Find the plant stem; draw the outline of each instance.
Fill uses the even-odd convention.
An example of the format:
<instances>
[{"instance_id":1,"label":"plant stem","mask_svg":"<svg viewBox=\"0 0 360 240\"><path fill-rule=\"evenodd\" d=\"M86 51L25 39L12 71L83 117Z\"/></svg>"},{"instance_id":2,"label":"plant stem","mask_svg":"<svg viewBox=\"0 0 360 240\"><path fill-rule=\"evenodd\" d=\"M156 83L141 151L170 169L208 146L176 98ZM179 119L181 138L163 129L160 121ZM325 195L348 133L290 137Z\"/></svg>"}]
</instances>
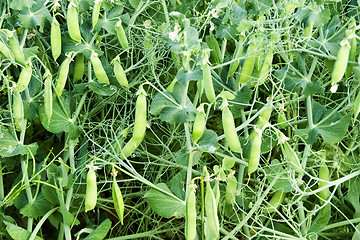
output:
<instances>
[{"instance_id":1,"label":"plant stem","mask_svg":"<svg viewBox=\"0 0 360 240\"><path fill-rule=\"evenodd\" d=\"M307 229L306 224L305 214L304 211L303 202L301 201L300 200L297 204L298 206L300 222L300 228L302 236L306 236Z\"/></svg>"},{"instance_id":2,"label":"plant stem","mask_svg":"<svg viewBox=\"0 0 360 240\"><path fill-rule=\"evenodd\" d=\"M31 190L31 188L29 184L29 179L27 169L28 169L27 162L24 158L24 156L20 156L22 173L23 175L23 180L26 193L28 201L28 203L32 203L33 201ZM34 219L29 217L28 220L27 225L27 229L28 231L32 232L33 220Z\"/></svg>"},{"instance_id":3,"label":"plant stem","mask_svg":"<svg viewBox=\"0 0 360 240\"><path fill-rule=\"evenodd\" d=\"M310 129L314 128L312 113L312 98L311 96L307 96L306 99L306 109L308 120L308 124Z\"/></svg>"},{"instance_id":4,"label":"plant stem","mask_svg":"<svg viewBox=\"0 0 360 240\"><path fill-rule=\"evenodd\" d=\"M69 137L69 162L71 170L70 169L71 174L74 174L75 170L75 153L74 151L76 143L76 140L70 139ZM73 195L73 186L71 183L71 186L67 193L66 197L65 206L66 210L68 210L69 212L71 202ZM71 240L71 227L67 224L66 224L64 220L64 224L65 238L67 240Z\"/></svg>"},{"instance_id":5,"label":"plant stem","mask_svg":"<svg viewBox=\"0 0 360 240\"><path fill-rule=\"evenodd\" d=\"M3 179L2 166L0 163L0 201L3 201L4 197L4 190Z\"/></svg>"},{"instance_id":6,"label":"plant stem","mask_svg":"<svg viewBox=\"0 0 360 240\"><path fill-rule=\"evenodd\" d=\"M57 210L58 210L59 207L56 207L52 209L47 212L40 220L34 229L31 235L30 234L29 240L34 240L38 231L39 231L44 222L49 218L49 216Z\"/></svg>"}]
</instances>

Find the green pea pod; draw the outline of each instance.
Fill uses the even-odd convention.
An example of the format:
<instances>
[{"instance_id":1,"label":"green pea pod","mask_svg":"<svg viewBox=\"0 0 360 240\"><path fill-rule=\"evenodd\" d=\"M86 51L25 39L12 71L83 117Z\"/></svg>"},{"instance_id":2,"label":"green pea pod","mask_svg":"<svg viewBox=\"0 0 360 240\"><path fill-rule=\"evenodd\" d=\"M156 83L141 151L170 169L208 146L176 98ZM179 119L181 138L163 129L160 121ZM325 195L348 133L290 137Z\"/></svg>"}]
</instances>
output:
<instances>
[{"instance_id":1,"label":"green pea pod","mask_svg":"<svg viewBox=\"0 0 360 240\"><path fill-rule=\"evenodd\" d=\"M289 144L288 141L284 141L283 146L283 153L293 168L296 172L301 173L303 172L302 167L299 160L298 156L294 150Z\"/></svg>"},{"instance_id":2,"label":"green pea pod","mask_svg":"<svg viewBox=\"0 0 360 240\"><path fill-rule=\"evenodd\" d=\"M0 52L9 60L14 61L14 57L12 53L6 45L5 43L4 45L4 43L0 41Z\"/></svg>"},{"instance_id":3,"label":"green pea pod","mask_svg":"<svg viewBox=\"0 0 360 240\"><path fill-rule=\"evenodd\" d=\"M121 85L129 89L129 84L125 73L118 58L117 57L114 61L114 70L115 76L120 85Z\"/></svg>"},{"instance_id":4,"label":"green pea pod","mask_svg":"<svg viewBox=\"0 0 360 240\"><path fill-rule=\"evenodd\" d=\"M113 178L112 190L112 194L114 206L116 212L119 218L122 225L123 225L124 213L125 207L124 209L124 204L122 194L119 187L115 176Z\"/></svg>"},{"instance_id":5,"label":"green pea pod","mask_svg":"<svg viewBox=\"0 0 360 240\"><path fill-rule=\"evenodd\" d=\"M96 174L94 168L95 167L91 164L87 167L89 167L89 170L87 174L86 185L85 205L85 212L92 210L95 208L97 201L97 185Z\"/></svg>"},{"instance_id":6,"label":"green pea pod","mask_svg":"<svg viewBox=\"0 0 360 240\"><path fill-rule=\"evenodd\" d=\"M247 49L247 57L244 61L242 68L241 73L239 80L239 84L244 83L245 83L251 78L252 74L255 64L256 56L255 52L257 48L257 45L254 39L255 37L254 35Z\"/></svg>"},{"instance_id":7,"label":"green pea pod","mask_svg":"<svg viewBox=\"0 0 360 240\"><path fill-rule=\"evenodd\" d=\"M215 184L213 188L213 192L216 200L216 206L218 206L220 201L220 190L219 181L218 179L214 179L216 180Z\"/></svg>"},{"instance_id":8,"label":"green pea pod","mask_svg":"<svg viewBox=\"0 0 360 240\"><path fill-rule=\"evenodd\" d=\"M23 101L19 91L16 88L13 93L13 111L14 121L16 129L20 132L24 129L25 126L24 113Z\"/></svg>"},{"instance_id":9,"label":"green pea pod","mask_svg":"<svg viewBox=\"0 0 360 240\"><path fill-rule=\"evenodd\" d=\"M206 42L210 49L211 49L210 56L210 58L214 61L212 62L221 63L221 52L218 41L216 39L212 33L211 33L207 36L206 37Z\"/></svg>"},{"instance_id":10,"label":"green pea pod","mask_svg":"<svg viewBox=\"0 0 360 240\"><path fill-rule=\"evenodd\" d=\"M286 194L282 191L284 190L278 190L270 200L267 205L264 209L265 212L268 213L272 213L280 206L284 199Z\"/></svg>"},{"instance_id":11,"label":"green pea pod","mask_svg":"<svg viewBox=\"0 0 360 240\"><path fill-rule=\"evenodd\" d=\"M285 110L283 106L281 108L280 106L279 112L277 116L277 123L280 128L285 128L287 123L286 116L284 112Z\"/></svg>"},{"instance_id":12,"label":"green pea pod","mask_svg":"<svg viewBox=\"0 0 360 240\"><path fill-rule=\"evenodd\" d=\"M127 38L125 32L123 28L121 19L119 19L119 21L115 24L115 28L117 35L119 41L122 48L126 50L128 50L129 46Z\"/></svg>"},{"instance_id":13,"label":"green pea pod","mask_svg":"<svg viewBox=\"0 0 360 240\"><path fill-rule=\"evenodd\" d=\"M67 25L70 37L75 41L79 43L81 43L81 35L80 31L78 13L76 7L76 5L72 0L69 4L67 11Z\"/></svg>"},{"instance_id":14,"label":"green pea pod","mask_svg":"<svg viewBox=\"0 0 360 240\"><path fill-rule=\"evenodd\" d=\"M75 60L75 65L74 69L73 82L76 82L82 79L83 79L85 68L84 58L84 54L80 53L76 55Z\"/></svg>"},{"instance_id":15,"label":"green pea pod","mask_svg":"<svg viewBox=\"0 0 360 240\"><path fill-rule=\"evenodd\" d=\"M209 101L212 102L214 101L216 97L213 85L212 79L211 70L208 63L207 63L203 65L203 80L205 91L206 96Z\"/></svg>"},{"instance_id":16,"label":"green pea pod","mask_svg":"<svg viewBox=\"0 0 360 240\"><path fill-rule=\"evenodd\" d=\"M236 48L233 57L233 59L237 59L241 57L243 53L243 39L239 40L241 41L236 42ZM238 67L240 62L240 60L234 61L236 62L231 63L227 76L227 78L231 77L234 74Z\"/></svg>"},{"instance_id":17,"label":"green pea pod","mask_svg":"<svg viewBox=\"0 0 360 240\"><path fill-rule=\"evenodd\" d=\"M196 231L196 220L197 216L196 207L195 185L193 181L191 183L192 187L190 187L190 190L186 198L186 206L185 225L185 239L188 240L194 240L196 237L197 232Z\"/></svg>"},{"instance_id":18,"label":"green pea pod","mask_svg":"<svg viewBox=\"0 0 360 240\"><path fill-rule=\"evenodd\" d=\"M357 40L356 37L354 37L350 39L349 44L350 42L350 46L349 59L347 60L354 62L356 57ZM354 65L353 64L349 64L347 67L345 74L346 79L347 79L351 76Z\"/></svg>"},{"instance_id":19,"label":"green pea pod","mask_svg":"<svg viewBox=\"0 0 360 240\"><path fill-rule=\"evenodd\" d=\"M92 15L92 28L94 28L97 23L98 23L100 11L101 3L102 0L95 0L94 3Z\"/></svg>"},{"instance_id":20,"label":"green pea pod","mask_svg":"<svg viewBox=\"0 0 360 240\"><path fill-rule=\"evenodd\" d=\"M50 122L50 118L51 120L53 110L52 99L52 88L51 84L52 78L50 71L47 69L45 70L44 79L45 79L44 84L44 103L45 113L48 119L48 125Z\"/></svg>"},{"instance_id":21,"label":"green pea pod","mask_svg":"<svg viewBox=\"0 0 360 240\"><path fill-rule=\"evenodd\" d=\"M201 137L206 127L206 121L204 109L204 104L201 104L197 109L197 113L194 121L193 130L193 142L196 143Z\"/></svg>"},{"instance_id":22,"label":"green pea pod","mask_svg":"<svg viewBox=\"0 0 360 240\"><path fill-rule=\"evenodd\" d=\"M125 157L129 157L133 151L135 151L141 143L143 139L138 138L136 139L132 137L125 145L122 149L122 153L123 153Z\"/></svg>"},{"instance_id":23,"label":"green pea pod","mask_svg":"<svg viewBox=\"0 0 360 240\"><path fill-rule=\"evenodd\" d=\"M252 85L256 85L259 86L263 84L264 84L270 72L271 64L272 66L273 56L273 49L270 47L267 52L263 63L260 70L258 79L256 83Z\"/></svg>"},{"instance_id":24,"label":"green pea pod","mask_svg":"<svg viewBox=\"0 0 360 240\"><path fill-rule=\"evenodd\" d=\"M205 236L207 240L214 240L219 238L219 222L217 212L216 198L215 197L209 181L206 182L205 204L205 211L206 215L205 222Z\"/></svg>"},{"instance_id":25,"label":"green pea pod","mask_svg":"<svg viewBox=\"0 0 360 240\"><path fill-rule=\"evenodd\" d=\"M144 90L140 86L139 94L137 98L135 110L135 118L133 134L133 138L136 139L143 139L145 135L146 131L147 115L147 107L146 96Z\"/></svg>"},{"instance_id":26,"label":"green pea pod","mask_svg":"<svg viewBox=\"0 0 360 240\"><path fill-rule=\"evenodd\" d=\"M235 202L236 193L237 187L237 180L233 173L232 173L228 179L227 178L226 187L226 192L225 199L228 204L234 204Z\"/></svg>"},{"instance_id":27,"label":"green pea pod","mask_svg":"<svg viewBox=\"0 0 360 240\"><path fill-rule=\"evenodd\" d=\"M58 76L56 85L55 90L58 96L61 96L65 87L68 75L70 62L71 62L71 58L72 57L68 56L67 57L62 63L60 67Z\"/></svg>"},{"instance_id":28,"label":"green pea pod","mask_svg":"<svg viewBox=\"0 0 360 240\"><path fill-rule=\"evenodd\" d=\"M271 116L272 110L273 109L272 106L269 107L263 110L263 112L261 113L257 122L257 126L262 129L266 124L267 123L268 123Z\"/></svg>"},{"instance_id":29,"label":"green pea pod","mask_svg":"<svg viewBox=\"0 0 360 240\"><path fill-rule=\"evenodd\" d=\"M31 60L30 60L21 71L19 76L17 84L16 89L20 92L24 91L28 86L30 82L32 75L32 65Z\"/></svg>"},{"instance_id":30,"label":"green pea pod","mask_svg":"<svg viewBox=\"0 0 360 240\"><path fill-rule=\"evenodd\" d=\"M354 122L355 122L360 112L360 91L359 91L356 98L354 102L354 111L353 109L354 117Z\"/></svg>"},{"instance_id":31,"label":"green pea pod","mask_svg":"<svg viewBox=\"0 0 360 240\"><path fill-rule=\"evenodd\" d=\"M238 153L242 153L242 150L240 142L235 128L235 124L233 116L229 108L227 106L222 109L222 121L223 127L225 134L225 138L227 143L232 151Z\"/></svg>"},{"instance_id":32,"label":"green pea pod","mask_svg":"<svg viewBox=\"0 0 360 240\"><path fill-rule=\"evenodd\" d=\"M337 55L337 59L336 59L331 77L331 85L333 85L339 82L340 82L344 75L346 70L349 57L350 49L350 45L348 41L346 39L342 44Z\"/></svg>"},{"instance_id":33,"label":"green pea pod","mask_svg":"<svg viewBox=\"0 0 360 240\"><path fill-rule=\"evenodd\" d=\"M253 137L251 146L249 160L248 171L248 175L249 175L257 170L260 160L261 151L262 137L262 130L258 129L255 129L254 132L254 137Z\"/></svg>"},{"instance_id":34,"label":"green pea pod","mask_svg":"<svg viewBox=\"0 0 360 240\"><path fill-rule=\"evenodd\" d=\"M101 83L109 85L110 83L105 71L99 58L97 54L98 53L93 52L91 55L90 60L92 64L94 71L96 77Z\"/></svg>"},{"instance_id":35,"label":"green pea pod","mask_svg":"<svg viewBox=\"0 0 360 240\"><path fill-rule=\"evenodd\" d=\"M60 56L62 47L61 44L61 32L60 25L56 19L56 17L54 14L53 19L51 25L51 30L50 35L51 45L52 55L55 61Z\"/></svg>"},{"instance_id":36,"label":"green pea pod","mask_svg":"<svg viewBox=\"0 0 360 240\"><path fill-rule=\"evenodd\" d=\"M16 61L20 64L24 66L25 66L26 62L22 49L19 44L19 42L16 36L15 32L10 32L8 35L8 36L10 43L11 50L14 56Z\"/></svg>"},{"instance_id":37,"label":"green pea pod","mask_svg":"<svg viewBox=\"0 0 360 240\"><path fill-rule=\"evenodd\" d=\"M321 188L328 185L329 184L325 181L329 181L330 180L330 176L328 167L327 167L326 163L322 163L319 170L319 179L324 180L322 181L318 181L318 188ZM325 189L320 191L318 194L318 195L321 199L322 202L328 199L330 195L330 191L329 188L325 188Z\"/></svg>"}]
</instances>

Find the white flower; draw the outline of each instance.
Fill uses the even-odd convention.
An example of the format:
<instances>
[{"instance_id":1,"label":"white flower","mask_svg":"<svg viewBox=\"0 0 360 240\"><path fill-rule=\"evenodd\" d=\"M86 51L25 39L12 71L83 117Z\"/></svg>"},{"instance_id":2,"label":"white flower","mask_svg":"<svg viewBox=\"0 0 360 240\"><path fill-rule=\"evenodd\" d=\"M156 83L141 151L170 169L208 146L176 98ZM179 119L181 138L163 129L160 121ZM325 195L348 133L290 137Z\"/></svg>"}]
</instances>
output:
<instances>
[{"instance_id":1,"label":"white flower","mask_svg":"<svg viewBox=\"0 0 360 240\"><path fill-rule=\"evenodd\" d=\"M336 83L333 85L332 86L330 89L331 92L334 93L337 91L338 87L338 86Z\"/></svg>"},{"instance_id":2,"label":"white flower","mask_svg":"<svg viewBox=\"0 0 360 240\"><path fill-rule=\"evenodd\" d=\"M175 41L177 37L178 34L175 30L174 32L170 32L169 34L169 38L173 41Z\"/></svg>"},{"instance_id":3,"label":"white flower","mask_svg":"<svg viewBox=\"0 0 360 240\"><path fill-rule=\"evenodd\" d=\"M169 37L172 41L176 41L177 38L178 36L179 31L180 33L181 27L178 23L175 23L174 30L174 31L169 33Z\"/></svg>"},{"instance_id":4,"label":"white flower","mask_svg":"<svg viewBox=\"0 0 360 240\"><path fill-rule=\"evenodd\" d=\"M216 9L212 9L210 12L210 14L211 14L213 18L218 18L218 15L220 11L220 9L214 8Z\"/></svg>"},{"instance_id":5,"label":"white flower","mask_svg":"<svg viewBox=\"0 0 360 240\"><path fill-rule=\"evenodd\" d=\"M214 30L215 28L215 26L213 22L211 21L209 22L210 26L210 32Z\"/></svg>"}]
</instances>

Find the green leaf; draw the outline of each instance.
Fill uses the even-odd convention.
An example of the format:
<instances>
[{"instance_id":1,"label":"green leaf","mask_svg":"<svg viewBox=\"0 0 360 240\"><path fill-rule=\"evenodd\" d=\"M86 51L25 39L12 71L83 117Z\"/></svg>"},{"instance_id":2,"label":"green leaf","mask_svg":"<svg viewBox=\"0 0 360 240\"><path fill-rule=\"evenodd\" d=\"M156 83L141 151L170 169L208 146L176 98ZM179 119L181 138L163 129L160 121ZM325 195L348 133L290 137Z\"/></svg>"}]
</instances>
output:
<instances>
[{"instance_id":1,"label":"green leaf","mask_svg":"<svg viewBox=\"0 0 360 240\"><path fill-rule=\"evenodd\" d=\"M236 35L238 34L237 25L233 25L229 26L230 25L226 25L220 24L217 29L216 36L221 39L225 38L225 39L229 40L237 38Z\"/></svg>"},{"instance_id":2,"label":"green leaf","mask_svg":"<svg viewBox=\"0 0 360 240\"><path fill-rule=\"evenodd\" d=\"M203 152L214 152L219 146L217 140L217 135L214 131L207 129L205 129L203 134L197 143L198 145L198 149Z\"/></svg>"},{"instance_id":3,"label":"green leaf","mask_svg":"<svg viewBox=\"0 0 360 240\"><path fill-rule=\"evenodd\" d=\"M231 157L225 157L222 162L222 168L225 170L231 170L232 168L235 164L235 159Z\"/></svg>"},{"instance_id":4,"label":"green leaf","mask_svg":"<svg viewBox=\"0 0 360 240\"><path fill-rule=\"evenodd\" d=\"M42 124L45 129L52 133L59 133L64 131L76 135L78 132L77 126L73 123L71 118L67 117L67 116L60 106L57 100L53 98L53 113L49 122L48 118L45 112L45 108L43 104L42 103L39 107L39 113L40 119Z\"/></svg>"},{"instance_id":5,"label":"green leaf","mask_svg":"<svg viewBox=\"0 0 360 240\"><path fill-rule=\"evenodd\" d=\"M35 201L31 202L26 205L21 209L20 208L20 213L25 217L36 218L40 217L44 215L50 210L52 206L51 205L42 194L39 194Z\"/></svg>"},{"instance_id":6,"label":"green leaf","mask_svg":"<svg viewBox=\"0 0 360 240\"><path fill-rule=\"evenodd\" d=\"M96 93L103 96L110 96L114 94L117 90L116 86L112 85L105 85L101 83L95 82L90 82L85 84Z\"/></svg>"},{"instance_id":7,"label":"green leaf","mask_svg":"<svg viewBox=\"0 0 360 240\"><path fill-rule=\"evenodd\" d=\"M304 72L299 69L301 69L301 65L300 64L293 62L295 63L291 63L291 66L286 66L279 70L275 71L274 76L281 81L283 81L284 87L287 91L294 92L301 88L303 89L301 93L303 95L307 96L319 93L323 93L325 89L321 86L321 82L319 80L315 81L309 81L298 73L299 72Z\"/></svg>"},{"instance_id":8,"label":"green leaf","mask_svg":"<svg viewBox=\"0 0 360 240\"><path fill-rule=\"evenodd\" d=\"M164 190L170 194L170 196L153 188L150 189L144 196L150 206L154 211L157 214L162 217L169 218L173 217L180 218L185 216L185 202L180 200L174 196L173 198L171 195L174 195L173 194L168 187L163 183L162 183L155 185L158 187Z\"/></svg>"},{"instance_id":9,"label":"green leaf","mask_svg":"<svg viewBox=\"0 0 360 240\"><path fill-rule=\"evenodd\" d=\"M111 227L111 223L110 219L106 219L93 231L83 240L102 240L105 238L109 231Z\"/></svg>"},{"instance_id":10,"label":"green leaf","mask_svg":"<svg viewBox=\"0 0 360 240\"><path fill-rule=\"evenodd\" d=\"M31 8L36 2L32 0L13 0L12 2L11 0L10 8L17 10L20 10L24 9Z\"/></svg>"},{"instance_id":11,"label":"green leaf","mask_svg":"<svg viewBox=\"0 0 360 240\"><path fill-rule=\"evenodd\" d=\"M181 171L178 173L170 180L171 190L177 197L181 199L185 199L185 181L186 171Z\"/></svg>"},{"instance_id":12,"label":"green leaf","mask_svg":"<svg viewBox=\"0 0 360 240\"><path fill-rule=\"evenodd\" d=\"M30 238L31 232L16 225L9 222L4 221L4 222L7 226L6 229L10 236L15 240L22 240ZM37 236L36 235L35 240L41 240L43 239Z\"/></svg>"},{"instance_id":13,"label":"green leaf","mask_svg":"<svg viewBox=\"0 0 360 240\"><path fill-rule=\"evenodd\" d=\"M13 131L9 128L0 127L0 156L5 157L12 157L18 155L22 155L29 154L29 157L32 158L31 156L36 154L37 148L38 150L38 145L37 143L33 143L28 145L24 145L20 143L14 135L14 131Z\"/></svg>"},{"instance_id":14,"label":"green leaf","mask_svg":"<svg viewBox=\"0 0 360 240\"><path fill-rule=\"evenodd\" d=\"M238 5L236 4L234 4L231 9L230 12L230 18L233 24L237 24L243 20L246 20L247 18L247 14L246 10L245 10Z\"/></svg>"},{"instance_id":15,"label":"green leaf","mask_svg":"<svg viewBox=\"0 0 360 240\"><path fill-rule=\"evenodd\" d=\"M347 201L351 203L355 210L354 216L352 217L357 218L359 218L360 216L360 181L358 180L353 180L349 187L348 193L345 195L344 199Z\"/></svg>"},{"instance_id":16,"label":"green leaf","mask_svg":"<svg viewBox=\"0 0 360 240\"><path fill-rule=\"evenodd\" d=\"M308 144L312 144L316 142L316 137L320 134L324 140L328 143L333 144L340 142L344 137L348 129L350 122L350 116L342 116L339 112L332 109L327 109L319 103L313 100L312 103L312 114L314 126L313 128L308 127L304 129L300 129L296 130L296 133L305 140Z\"/></svg>"},{"instance_id":17,"label":"green leaf","mask_svg":"<svg viewBox=\"0 0 360 240\"><path fill-rule=\"evenodd\" d=\"M176 76L177 81L181 83L184 86L186 86L187 82L191 81L198 80L202 79L203 75L200 66L198 66L192 71L187 71L184 69L180 69Z\"/></svg>"},{"instance_id":18,"label":"green leaf","mask_svg":"<svg viewBox=\"0 0 360 240\"><path fill-rule=\"evenodd\" d=\"M59 203L58 195L56 194L56 190L52 187L49 186L45 184L43 184L41 188L41 192L42 194L46 199L48 201L52 204L54 205L58 205ZM53 183L49 181L47 183L51 184Z\"/></svg>"},{"instance_id":19,"label":"green leaf","mask_svg":"<svg viewBox=\"0 0 360 240\"><path fill-rule=\"evenodd\" d=\"M154 98L150 106L150 113L154 115L160 115L161 121L166 121L170 123L184 123L188 121L192 121L196 114L196 110L189 98L184 93L185 89L180 83L176 83L172 93L165 91L157 94ZM185 104L184 106L181 106L182 101L183 97L186 97Z\"/></svg>"},{"instance_id":20,"label":"green leaf","mask_svg":"<svg viewBox=\"0 0 360 240\"><path fill-rule=\"evenodd\" d=\"M22 12L18 17L19 20L21 25L25 28L35 28L38 26L40 27L40 31L43 32L44 23L46 19L51 22L51 16L46 6L45 1L46 0L40 0L42 1L37 1L35 5L33 5L30 10L30 8L24 8Z\"/></svg>"},{"instance_id":21,"label":"green leaf","mask_svg":"<svg viewBox=\"0 0 360 240\"><path fill-rule=\"evenodd\" d=\"M283 168L282 163L281 163L276 159L272 161L271 162L271 163L265 167L264 168L265 174L266 172L266 177L269 183L273 181L273 179L277 177L278 176L280 176L278 180L276 182L273 187L275 191L282 190L286 193L290 192L295 189L294 188L293 184L290 180L290 177L288 171Z\"/></svg>"},{"instance_id":22,"label":"green leaf","mask_svg":"<svg viewBox=\"0 0 360 240\"><path fill-rule=\"evenodd\" d=\"M360 239L360 224L356 225L356 231L355 231L353 236L352 239L352 240L356 240Z\"/></svg>"},{"instance_id":23,"label":"green leaf","mask_svg":"<svg viewBox=\"0 0 360 240\"><path fill-rule=\"evenodd\" d=\"M184 39L185 46L189 49L190 49L199 44L199 35L197 29L193 27L189 27L184 30L185 41Z\"/></svg>"},{"instance_id":24,"label":"green leaf","mask_svg":"<svg viewBox=\"0 0 360 240\"><path fill-rule=\"evenodd\" d=\"M76 219L75 216L68 211L65 206L64 203L59 204L61 205L59 209L59 211L62 215L64 220L64 224L65 222L66 224L71 226L72 225L76 225L80 224L79 220Z\"/></svg>"},{"instance_id":25,"label":"green leaf","mask_svg":"<svg viewBox=\"0 0 360 240\"><path fill-rule=\"evenodd\" d=\"M233 114L235 119L240 117L241 109L243 109L248 106L249 102L250 102L253 91L247 86L245 86L240 89L241 90L236 92L235 99L229 101L230 105L229 108Z\"/></svg>"},{"instance_id":26,"label":"green leaf","mask_svg":"<svg viewBox=\"0 0 360 240\"><path fill-rule=\"evenodd\" d=\"M318 233L316 232L321 232L324 227L327 226L330 220L331 216L331 204L328 204L320 210L316 217L313 221L311 226L308 232L313 232Z\"/></svg>"}]
</instances>

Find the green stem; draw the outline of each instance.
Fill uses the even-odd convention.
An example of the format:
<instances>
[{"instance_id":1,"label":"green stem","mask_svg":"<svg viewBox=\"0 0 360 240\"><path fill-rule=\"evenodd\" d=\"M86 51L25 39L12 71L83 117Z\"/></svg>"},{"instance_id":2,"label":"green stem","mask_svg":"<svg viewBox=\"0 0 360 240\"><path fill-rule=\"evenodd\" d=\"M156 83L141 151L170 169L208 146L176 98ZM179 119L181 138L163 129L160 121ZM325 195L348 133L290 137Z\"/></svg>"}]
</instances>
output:
<instances>
[{"instance_id":1,"label":"green stem","mask_svg":"<svg viewBox=\"0 0 360 240\"><path fill-rule=\"evenodd\" d=\"M360 223L360 218L355 218L353 219L347 220L339 222L338 222L331 224L328 225L323 228L322 231L324 231L335 228L345 226L351 224L355 224Z\"/></svg>"},{"instance_id":2,"label":"green stem","mask_svg":"<svg viewBox=\"0 0 360 240\"><path fill-rule=\"evenodd\" d=\"M76 140L70 139L69 137L69 162L71 170L71 174L74 174L75 170L75 150ZM71 203L71 201L73 197L73 187L71 184L71 186L67 193L66 197L65 206L66 210L68 210L69 211ZM64 220L64 224L65 238L67 240L71 240L71 227L67 224L66 224Z\"/></svg>"},{"instance_id":3,"label":"green stem","mask_svg":"<svg viewBox=\"0 0 360 240\"><path fill-rule=\"evenodd\" d=\"M27 161L25 161L24 156L21 156L21 166L23 177L24 185L28 201L28 203L32 203L33 201L31 190L31 188L29 184L29 179L27 169ZM27 228L28 231L32 232L33 220L34 219L29 217L28 219Z\"/></svg>"},{"instance_id":4,"label":"green stem","mask_svg":"<svg viewBox=\"0 0 360 240\"><path fill-rule=\"evenodd\" d=\"M205 196L204 191L204 182L202 178L201 179L200 183L201 187L201 226L205 226L204 223L205 225L205 208L204 201L205 201L204 194ZM202 227L202 240L206 239L205 238L205 229Z\"/></svg>"},{"instance_id":5,"label":"green stem","mask_svg":"<svg viewBox=\"0 0 360 240\"><path fill-rule=\"evenodd\" d=\"M169 16L165 0L162 0L161 2L164 10L165 20L167 25L169 25Z\"/></svg>"},{"instance_id":6,"label":"green stem","mask_svg":"<svg viewBox=\"0 0 360 240\"><path fill-rule=\"evenodd\" d=\"M314 128L315 127L313 123L312 110L312 98L311 96L307 96L306 99L306 109L308 120L308 124L310 129Z\"/></svg>"},{"instance_id":7,"label":"green stem","mask_svg":"<svg viewBox=\"0 0 360 240\"><path fill-rule=\"evenodd\" d=\"M226 240L229 239L237 234L238 232L251 217L259 208L261 204L264 200L266 196L267 196L278 179L279 177L279 175L277 175L271 182L268 186L266 190L264 192L261 197L260 196L256 202L255 202L253 207L252 208L247 214L245 218L238 224L234 227L232 231L225 235L222 239L222 240Z\"/></svg>"},{"instance_id":8,"label":"green stem","mask_svg":"<svg viewBox=\"0 0 360 240\"><path fill-rule=\"evenodd\" d=\"M4 199L4 190L3 179L2 166L0 163L0 201L3 201Z\"/></svg>"},{"instance_id":9,"label":"green stem","mask_svg":"<svg viewBox=\"0 0 360 240\"><path fill-rule=\"evenodd\" d=\"M36 236L36 235L45 221L49 218L49 216L57 210L58 210L59 207L55 207L57 208L54 208L48 211L40 220L37 225L34 229L32 233L29 238L29 240L34 240Z\"/></svg>"}]
</instances>

